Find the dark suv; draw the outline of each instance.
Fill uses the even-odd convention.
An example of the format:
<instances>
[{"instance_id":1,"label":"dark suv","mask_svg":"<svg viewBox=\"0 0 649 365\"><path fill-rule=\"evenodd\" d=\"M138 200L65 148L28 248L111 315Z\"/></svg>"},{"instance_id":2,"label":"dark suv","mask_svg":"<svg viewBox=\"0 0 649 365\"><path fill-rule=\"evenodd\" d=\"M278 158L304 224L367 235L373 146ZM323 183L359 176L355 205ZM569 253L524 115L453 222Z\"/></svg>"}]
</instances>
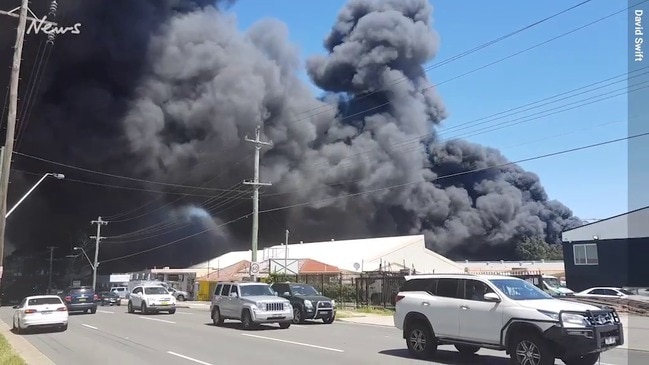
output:
<instances>
[{"instance_id":1,"label":"dark suv","mask_svg":"<svg viewBox=\"0 0 649 365\"><path fill-rule=\"evenodd\" d=\"M91 287L81 286L83 287L72 287L65 290L61 294L67 307L69 312L88 312L95 315L97 308L97 302L99 298Z\"/></svg>"},{"instance_id":2,"label":"dark suv","mask_svg":"<svg viewBox=\"0 0 649 365\"><path fill-rule=\"evenodd\" d=\"M288 299L293 307L293 323L300 324L306 319L322 319L325 324L330 324L334 322L336 312L335 305L335 301L327 297L323 296L312 286L308 284L291 283L288 282L284 283L275 283L271 285L272 289L281 297Z\"/></svg>"}]
</instances>

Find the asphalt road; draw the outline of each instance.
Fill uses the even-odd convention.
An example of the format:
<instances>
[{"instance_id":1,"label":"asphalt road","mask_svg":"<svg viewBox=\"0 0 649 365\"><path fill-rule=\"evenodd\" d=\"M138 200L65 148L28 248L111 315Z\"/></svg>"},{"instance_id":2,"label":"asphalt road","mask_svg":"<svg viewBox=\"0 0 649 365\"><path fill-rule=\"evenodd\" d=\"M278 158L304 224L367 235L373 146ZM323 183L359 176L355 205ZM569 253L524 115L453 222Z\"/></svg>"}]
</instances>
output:
<instances>
[{"instance_id":1,"label":"asphalt road","mask_svg":"<svg viewBox=\"0 0 649 365\"><path fill-rule=\"evenodd\" d=\"M227 322L224 327L212 326L208 311L191 309L180 309L173 315L163 314L143 316L138 313L128 314L125 306L100 308L96 314L71 314L68 332L60 333L41 332L24 335L27 340L57 364L110 364L203 365L260 363L273 364L390 364L507 365L507 360L504 353L482 349L475 357L461 358L453 347L442 346L434 362L417 361L408 357L404 341L396 328L336 322L330 325L319 323L291 326L287 331L271 326L252 331L241 331L238 322ZM619 349L603 354L602 365L649 364L649 352L633 351ZM12 309L4 306L0 311L0 319L11 326Z\"/></svg>"}]
</instances>

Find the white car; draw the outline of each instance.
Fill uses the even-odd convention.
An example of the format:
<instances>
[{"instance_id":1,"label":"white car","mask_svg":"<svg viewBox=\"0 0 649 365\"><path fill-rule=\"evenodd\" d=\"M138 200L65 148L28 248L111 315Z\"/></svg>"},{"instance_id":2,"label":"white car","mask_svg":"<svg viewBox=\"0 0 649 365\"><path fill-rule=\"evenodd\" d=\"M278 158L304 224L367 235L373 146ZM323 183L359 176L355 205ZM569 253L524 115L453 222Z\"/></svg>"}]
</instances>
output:
<instances>
[{"instance_id":1,"label":"white car","mask_svg":"<svg viewBox=\"0 0 649 365\"><path fill-rule=\"evenodd\" d=\"M549 365L560 359L567 365L595 365L599 359L600 353L624 344L623 326L616 311L585 304L556 299L527 281L514 277L502 276L455 274L409 276L397 296L394 318L394 325L402 331L409 351L415 357L425 359L432 357L436 352L438 345L454 345L461 354L474 354L482 348L505 351L512 358L512 364Z\"/></svg>"},{"instance_id":2,"label":"white car","mask_svg":"<svg viewBox=\"0 0 649 365\"><path fill-rule=\"evenodd\" d=\"M647 298L637 294L625 289L617 287L593 287L580 292L579 292L574 295L578 297L591 298L612 298L629 299L642 300L646 302Z\"/></svg>"},{"instance_id":3,"label":"white car","mask_svg":"<svg viewBox=\"0 0 649 365\"><path fill-rule=\"evenodd\" d=\"M39 296L31 296L24 298L20 304L14 307L13 324L13 328L15 332L20 333L25 330L37 327L55 327L62 331L68 330L68 311L66 306L63 302L60 297L52 295L41 295Z\"/></svg>"},{"instance_id":4,"label":"white car","mask_svg":"<svg viewBox=\"0 0 649 365\"><path fill-rule=\"evenodd\" d=\"M163 310L173 315L176 311L176 298L163 287L158 285L143 285L135 287L129 295L128 306L128 312L133 313L138 309L142 314L157 313Z\"/></svg>"}]
</instances>

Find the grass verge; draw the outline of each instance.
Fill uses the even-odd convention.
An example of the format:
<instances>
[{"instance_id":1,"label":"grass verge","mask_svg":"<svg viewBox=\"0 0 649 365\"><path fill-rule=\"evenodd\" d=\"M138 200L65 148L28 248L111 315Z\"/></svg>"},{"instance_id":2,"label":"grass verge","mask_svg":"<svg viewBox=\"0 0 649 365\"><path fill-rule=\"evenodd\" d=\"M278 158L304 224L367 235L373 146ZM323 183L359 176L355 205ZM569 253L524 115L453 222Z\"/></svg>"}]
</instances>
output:
<instances>
[{"instance_id":1,"label":"grass verge","mask_svg":"<svg viewBox=\"0 0 649 365\"><path fill-rule=\"evenodd\" d=\"M0 364L7 365L26 365L26 362L16 354L4 336L0 334Z\"/></svg>"}]
</instances>

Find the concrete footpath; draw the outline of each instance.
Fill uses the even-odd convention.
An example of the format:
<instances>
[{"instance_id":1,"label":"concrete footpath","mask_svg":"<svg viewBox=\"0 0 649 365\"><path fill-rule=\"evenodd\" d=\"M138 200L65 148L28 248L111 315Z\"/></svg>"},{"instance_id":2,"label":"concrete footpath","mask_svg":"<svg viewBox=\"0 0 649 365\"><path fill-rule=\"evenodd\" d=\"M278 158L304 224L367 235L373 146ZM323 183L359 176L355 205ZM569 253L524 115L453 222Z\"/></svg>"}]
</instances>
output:
<instances>
[{"instance_id":1,"label":"concrete footpath","mask_svg":"<svg viewBox=\"0 0 649 365\"><path fill-rule=\"evenodd\" d=\"M31 343L21 336L14 334L11 330L9 326L0 320L0 334L5 338L16 353L29 365L54 365L56 364L43 354L34 346Z\"/></svg>"}]
</instances>

